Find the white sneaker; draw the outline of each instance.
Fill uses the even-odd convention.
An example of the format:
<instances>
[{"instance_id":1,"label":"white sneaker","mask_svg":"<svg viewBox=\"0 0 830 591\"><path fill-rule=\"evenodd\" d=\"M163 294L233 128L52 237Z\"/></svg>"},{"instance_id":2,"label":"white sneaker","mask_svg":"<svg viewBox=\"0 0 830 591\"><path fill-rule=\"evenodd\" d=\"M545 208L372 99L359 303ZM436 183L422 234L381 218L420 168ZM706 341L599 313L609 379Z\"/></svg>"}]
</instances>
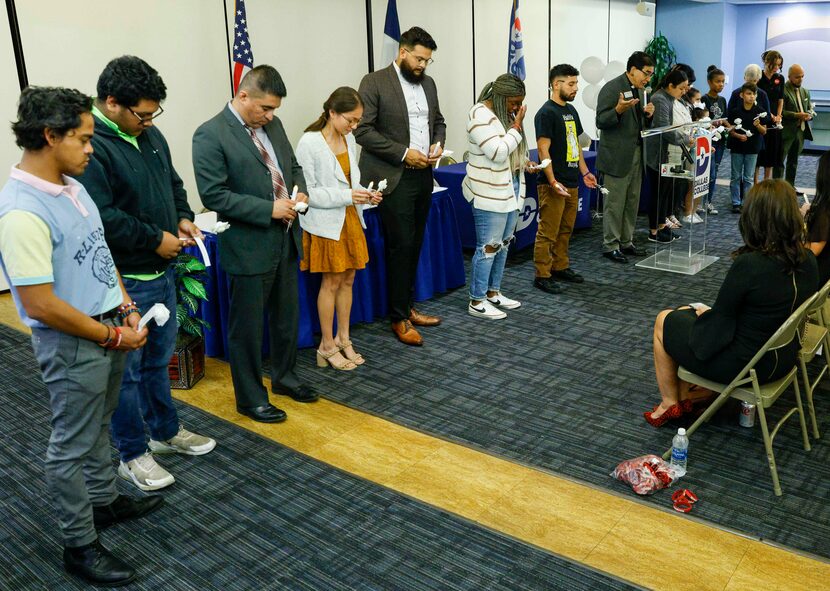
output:
<instances>
[{"instance_id":1,"label":"white sneaker","mask_svg":"<svg viewBox=\"0 0 830 591\"><path fill-rule=\"evenodd\" d=\"M705 221L696 213L694 213L692 217L693 218L693 222L691 223L702 223Z\"/></svg>"},{"instance_id":2,"label":"white sneaker","mask_svg":"<svg viewBox=\"0 0 830 591\"><path fill-rule=\"evenodd\" d=\"M718 211L712 203L708 203L707 206L707 211L709 215L718 215Z\"/></svg>"},{"instance_id":3,"label":"white sneaker","mask_svg":"<svg viewBox=\"0 0 830 591\"><path fill-rule=\"evenodd\" d=\"M475 306L474 306L472 302L468 305L468 313L473 316L494 320L506 318L507 314L493 306L488 300L484 300Z\"/></svg>"},{"instance_id":4,"label":"white sneaker","mask_svg":"<svg viewBox=\"0 0 830 591\"><path fill-rule=\"evenodd\" d=\"M126 463L121 462L118 471L119 476L131 482L140 489L144 491L149 491L156 490L167 487L175 482L175 478L161 466L157 464L153 456L149 451L144 454Z\"/></svg>"},{"instance_id":5,"label":"white sneaker","mask_svg":"<svg viewBox=\"0 0 830 591\"><path fill-rule=\"evenodd\" d=\"M487 299L490 303L503 309L516 309L521 306L521 302L511 299L505 296L499 292L496 296L492 297L487 296Z\"/></svg>"},{"instance_id":6,"label":"white sneaker","mask_svg":"<svg viewBox=\"0 0 830 591\"><path fill-rule=\"evenodd\" d=\"M675 229L683 227L682 226L682 225L678 219L673 215L672 215L667 218L667 219L671 221L671 223L675 225Z\"/></svg>"},{"instance_id":7,"label":"white sneaker","mask_svg":"<svg viewBox=\"0 0 830 591\"><path fill-rule=\"evenodd\" d=\"M691 214L693 215L688 215L681 218L684 223L694 224L701 223L703 220L696 214Z\"/></svg>"},{"instance_id":8,"label":"white sneaker","mask_svg":"<svg viewBox=\"0 0 830 591\"><path fill-rule=\"evenodd\" d=\"M150 450L154 453L177 453L196 456L206 454L213 450L216 445L216 440L190 432L180 425L178 433L173 437L166 441L157 441L150 438L149 445Z\"/></svg>"}]
</instances>

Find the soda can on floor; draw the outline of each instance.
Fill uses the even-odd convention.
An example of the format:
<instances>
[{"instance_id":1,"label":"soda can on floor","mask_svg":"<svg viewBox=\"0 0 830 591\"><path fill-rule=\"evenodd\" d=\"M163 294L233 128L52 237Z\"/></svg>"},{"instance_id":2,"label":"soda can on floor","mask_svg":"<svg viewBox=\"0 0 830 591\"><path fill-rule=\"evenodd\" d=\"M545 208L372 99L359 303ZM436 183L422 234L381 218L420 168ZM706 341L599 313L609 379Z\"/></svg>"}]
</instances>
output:
<instances>
[{"instance_id":1,"label":"soda can on floor","mask_svg":"<svg viewBox=\"0 0 830 591\"><path fill-rule=\"evenodd\" d=\"M756 405L743 401L741 403L741 410L739 422L740 426L745 427L752 427L755 425L756 409Z\"/></svg>"}]
</instances>

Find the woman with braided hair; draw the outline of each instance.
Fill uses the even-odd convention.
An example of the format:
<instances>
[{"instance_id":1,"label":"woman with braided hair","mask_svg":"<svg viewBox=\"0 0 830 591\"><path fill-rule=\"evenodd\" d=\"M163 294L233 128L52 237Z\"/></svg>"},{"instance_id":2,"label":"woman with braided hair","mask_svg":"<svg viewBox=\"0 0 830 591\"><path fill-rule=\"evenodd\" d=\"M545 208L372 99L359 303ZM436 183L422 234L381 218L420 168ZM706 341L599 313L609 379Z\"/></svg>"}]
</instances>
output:
<instances>
[{"instance_id":1,"label":"woman with braided hair","mask_svg":"<svg viewBox=\"0 0 830 591\"><path fill-rule=\"evenodd\" d=\"M524 169L528 167L527 144L522 124L527 108L522 104L526 93L524 82L513 74L504 74L486 85L470 111L467 127L469 156L462 188L465 198L471 202L476 232L476 248L472 259L468 311L473 316L494 320L507 317L504 309L520 308L520 303L501 294L500 286L506 261L508 247L513 238L518 212L523 204L525 193Z\"/></svg>"}]
</instances>

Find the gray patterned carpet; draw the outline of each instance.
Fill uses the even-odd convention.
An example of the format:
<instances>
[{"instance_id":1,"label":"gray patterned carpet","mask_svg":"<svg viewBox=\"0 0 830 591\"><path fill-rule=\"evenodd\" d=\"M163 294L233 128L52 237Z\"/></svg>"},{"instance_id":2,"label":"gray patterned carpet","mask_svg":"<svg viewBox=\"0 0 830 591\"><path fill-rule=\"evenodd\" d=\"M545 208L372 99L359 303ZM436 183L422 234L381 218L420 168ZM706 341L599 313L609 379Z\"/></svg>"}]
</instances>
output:
<instances>
[{"instance_id":1,"label":"gray patterned carpet","mask_svg":"<svg viewBox=\"0 0 830 591\"><path fill-rule=\"evenodd\" d=\"M535 466L624 494L634 494L608 476L619 461L647 453L662 453L671 443L672 431L650 427L641 415L660 400L653 373L651 331L657 311L688 302L712 302L730 263L729 253L740 244L736 215L728 213L727 187L717 187L715 202L724 214L709 217L709 252L722 258L694 277L638 269L609 262L600 256L600 224L573 237L572 266L584 274L587 282L555 297L532 288L533 269L528 250L510 260L502 286L504 293L523 302L523 307L497 322L476 319L466 314L467 296L464 287L421 305L423 311L443 316L442 326L423 330L426 341L424 348L404 347L393 338L385 320L353 328L352 338L369 363L350 373L315 368L312 349L301 351L299 365L303 378L330 398L405 425L529 465ZM693 516L758 537L830 559L830 389L824 385L815 396L823 437L808 454L802 450L797 422L789 421L777 436L775 448L784 496L777 499L773 493L759 428L739 428L734 407L693 436L686 484L701 497ZM798 186L813 187L816 157L804 156ZM665 491L647 499L660 507L671 507L669 495ZM721 178L728 178L728 158L723 161Z\"/></svg>"},{"instance_id":2,"label":"gray patterned carpet","mask_svg":"<svg viewBox=\"0 0 830 591\"><path fill-rule=\"evenodd\" d=\"M164 494L167 506L140 521L115 526L102 533L103 543L138 568L140 578L127 589L208 591L295 590L433 590L437 591L634 589L635 587L485 529L315 461L188 406L180 406L181 419L192 428L218 438L217 450L202 458L166 457L165 464L178 479ZM25 335L0 325L0 482L0 591L85 589L62 570L56 520L45 492L43 457L49 434L48 398Z\"/></svg>"}]
</instances>

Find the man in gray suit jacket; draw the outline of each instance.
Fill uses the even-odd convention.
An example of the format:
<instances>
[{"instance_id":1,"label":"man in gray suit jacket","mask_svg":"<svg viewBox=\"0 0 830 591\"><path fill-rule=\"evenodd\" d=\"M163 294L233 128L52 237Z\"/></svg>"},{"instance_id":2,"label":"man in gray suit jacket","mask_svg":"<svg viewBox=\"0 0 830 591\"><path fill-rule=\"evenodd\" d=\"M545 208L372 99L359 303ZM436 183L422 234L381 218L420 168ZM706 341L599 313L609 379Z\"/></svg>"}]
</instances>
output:
<instances>
[{"instance_id":1,"label":"man in gray suit jacket","mask_svg":"<svg viewBox=\"0 0 830 591\"><path fill-rule=\"evenodd\" d=\"M318 398L314 392L300 383L294 372L299 320L297 262L302 252L301 234L294 207L298 201L307 201L305 181L281 122L274 114L287 92L278 72L272 66L262 65L251 70L242 80L235 96L221 112L198 128L193 137L193 160L198 190L205 206L217 212L219 219L230 223L230 227L218 237L220 260L230 279L229 356L238 412L261 422L278 422L286 419L286 413L268 402L268 394L262 382L263 313L267 312L270 344L272 391L288 395L301 402L312 402ZM295 184L299 189L295 200L290 197Z\"/></svg>"},{"instance_id":2,"label":"man in gray suit jacket","mask_svg":"<svg viewBox=\"0 0 830 591\"><path fill-rule=\"evenodd\" d=\"M359 164L362 182L387 180L387 189L379 209L385 232L388 298L393 331L401 342L411 345L422 345L422 337L412 325L433 326L440 323L440 318L419 313L411 306L416 271L432 196L432 165L438 161L443 150L437 143L444 144L446 128L439 106L435 82L424 73L437 46L430 35L418 26L401 34L399 53L395 62L384 69L368 74L362 79L359 90L364 106L362 122L354 133L357 143L363 147Z\"/></svg>"},{"instance_id":3,"label":"man in gray suit jacket","mask_svg":"<svg viewBox=\"0 0 830 591\"><path fill-rule=\"evenodd\" d=\"M601 130L596 169L603 174L603 185L609 191L605 199L603 215L603 255L614 262L628 263L626 255L643 256L646 252L632 242L639 202L643 168L641 131L645 126L645 119L652 116L654 108L651 104L643 106L643 89L654 73L654 61L648 54L638 51L629 56L626 72L606 83L599 92L596 111L596 127Z\"/></svg>"},{"instance_id":4,"label":"man in gray suit jacket","mask_svg":"<svg viewBox=\"0 0 830 591\"><path fill-rule=\"evenodd\" d=\"M786 161L786 180L794 187L799 157L803 147L804 141L813 139L810 123L813 117L813 109L809 90L802 86L805 71L799 64L793 64L788 71L788 80L784 88L784 103L782 115L783 133L782 131L783 151ZM776 170L776 178L781 178L784 172L783 167Z\"/></svg>"}]
</instances>

